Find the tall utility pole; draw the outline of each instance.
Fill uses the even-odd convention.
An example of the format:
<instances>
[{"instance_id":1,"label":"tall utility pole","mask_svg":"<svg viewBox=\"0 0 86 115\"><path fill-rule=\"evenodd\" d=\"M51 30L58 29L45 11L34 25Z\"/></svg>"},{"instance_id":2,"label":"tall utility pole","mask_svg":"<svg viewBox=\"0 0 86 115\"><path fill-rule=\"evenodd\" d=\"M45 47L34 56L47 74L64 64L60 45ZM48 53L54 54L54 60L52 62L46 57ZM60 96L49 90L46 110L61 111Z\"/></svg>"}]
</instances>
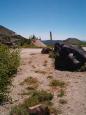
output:
<instances>
[{"instance_id":1,"label":"tall utility pole","mask_svg":"<svg viewBox=\"0 0 86 115\"><path fill-rule=\"evenodd\" d=\"M50 40L52 40L52 32L50 30Z\"/></svg>"}]
</instances>

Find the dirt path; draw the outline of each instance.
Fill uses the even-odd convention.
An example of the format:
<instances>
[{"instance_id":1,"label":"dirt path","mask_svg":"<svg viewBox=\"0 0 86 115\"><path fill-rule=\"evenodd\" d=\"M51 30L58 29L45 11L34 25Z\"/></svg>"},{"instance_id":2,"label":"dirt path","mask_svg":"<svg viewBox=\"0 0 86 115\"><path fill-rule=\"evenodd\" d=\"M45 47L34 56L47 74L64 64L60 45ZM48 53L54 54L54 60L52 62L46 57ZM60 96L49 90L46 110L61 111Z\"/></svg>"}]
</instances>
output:
<instances>
[{"instance_id":1,"label":"dirt path","mask_svg":"<svg viewBox=\"0 0 86 115\"><path fill-rule=\"evenodd\" d=\"M79 73L73 72L67 72L55 71L55 77L59 76L58 77L58 79L63 80L68 84L67 87L66 92L66 96L64 97L67 101L67 104L61 106L63 112L62 115L86 115L86 71L85 73L77 72Z\"/></svg>"},{"instance_id":2,"label":"dirt path","mask_svg":"<svg viewBox=\"0 0 86 115\"><path fill-rule=\"evenodd\" d=\"M17 104L22 103L25 98L27 98L28 97L24 95L20 95L25 91L25 87L20 85L20 83L24 81L25 79L29 77L33 77L37 78L40 83L40 89L48 90L49 89L49 85L50 79L46 78L49 76L53 76L53 80L54 79L65 81L66 85L67 84L66 88L66 92L64 97L61 97L67 101L67 102L68 103L63 105L58 103L59 98L56 96L54 97L53 102L55 107L57 108L59 107L62 111L61 115L86 115L86 72L72 72L62 71L54 70L53 64L53 60L46 55L43 55L39 52L41 52L41 49L22 49L21 52L21 64L17 74L16 77L13 78L13 83L12 81L13 87L12 85L10 95L12 98L12 103L8 103L2 106L0 106L0 115L8 115L9 111L10 111L11 107ZM46 61L46 65L45 63Z\"/></svg>"}]
</instances>

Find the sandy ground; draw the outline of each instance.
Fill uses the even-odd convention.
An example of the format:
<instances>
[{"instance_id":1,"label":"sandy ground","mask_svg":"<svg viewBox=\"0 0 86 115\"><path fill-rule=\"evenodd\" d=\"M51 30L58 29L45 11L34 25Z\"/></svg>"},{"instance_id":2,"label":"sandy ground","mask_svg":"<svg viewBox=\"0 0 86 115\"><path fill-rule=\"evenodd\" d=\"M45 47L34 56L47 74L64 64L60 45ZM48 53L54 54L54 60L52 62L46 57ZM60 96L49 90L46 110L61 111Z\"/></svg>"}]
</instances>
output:
<instances>
[{"instance_id":1,"label":"sandy ground","mask_svg":"<svg viewBox=\"0 0 86 115\"><path fill-rule=\"evenodd\" d=\"M86 72L72 72L64 71L54 70L54 66L53 61L48 55L44 55L40 53L41 51L41 49L21 49L21 53L20 51L21 57L21 64L17 73L16 77L13 78L13 83L12 81L13 86L11 88L10 95L12 99L12 103L9 103L9 102L2 106L0 106L0 115L8 115L11 108L13 106L17 104L22 103L25 98L27 98L28 97L24 95L20 95L25 91L25 87L20 85L20 83L24 81L27 78L31 76L37 78L40 84L40 89L49 90L49 85L50 79L46 78L49 76L53 76L53 79L56 79L64 81L67 84L66 89L65 96L62 98L65 99L67 102L68 103L63 105L58 103L59 98L54 93L54 97L53 101L54 105L56 108L60 108L62 111L61 115L86 115ZM47 63L46 67L45 64L45 60ZM35 72L38 71L40 72Z\"/></svg>"}]
</instances>

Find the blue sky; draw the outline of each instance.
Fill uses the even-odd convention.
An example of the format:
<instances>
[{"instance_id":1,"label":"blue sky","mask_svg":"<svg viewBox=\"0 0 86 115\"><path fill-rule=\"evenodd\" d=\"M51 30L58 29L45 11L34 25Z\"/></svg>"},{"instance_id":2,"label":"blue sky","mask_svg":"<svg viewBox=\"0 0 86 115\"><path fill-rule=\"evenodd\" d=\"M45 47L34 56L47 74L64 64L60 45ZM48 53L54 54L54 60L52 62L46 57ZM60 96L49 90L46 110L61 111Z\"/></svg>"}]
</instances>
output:
<instances>
[{"instance_id":1,"label":"blue sky","mask_svg":"<svg viewBox=\"0 0 86 115\"><path fill-rule=\"evenodd\" d=\"M53 35L53 39L65 39L69 37L76 37L82 40L85 40L86 38L86 0L0 0L0 25L6 26L7 27L26 37L33 34L37 35L39 38L39 36L43 39L49 39L49 31L52 31Z\"/></svg>"}]
</instances>

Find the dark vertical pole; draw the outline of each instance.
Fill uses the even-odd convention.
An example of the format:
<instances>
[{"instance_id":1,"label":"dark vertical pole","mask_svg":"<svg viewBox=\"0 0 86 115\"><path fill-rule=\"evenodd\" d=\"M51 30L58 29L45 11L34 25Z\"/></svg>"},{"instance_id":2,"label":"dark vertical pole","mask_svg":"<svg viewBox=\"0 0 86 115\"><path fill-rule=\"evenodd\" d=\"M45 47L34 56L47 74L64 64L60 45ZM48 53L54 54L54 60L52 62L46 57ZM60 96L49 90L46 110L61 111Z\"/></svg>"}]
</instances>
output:
<instances>
[{"instance_id":1,"label":"dark vertical pole","mask_svg":"<svg viewBox=\"0 0 86 115\"><path fill-rule=\"evenodd\" d=\"M50 38L52 44L52 32L50 30ZM53 50L53 47L52 48Z\"/></svg>"},{"instance_id":2,"label":"dark vertical pole","mask_svg":"<svg viewBox=\"0 0 86 115\"><path fill-rule=\"evenodd\" d=\"M52 32L50 32L50 40L52 40Z\"/></svg>"}]
</instances>

